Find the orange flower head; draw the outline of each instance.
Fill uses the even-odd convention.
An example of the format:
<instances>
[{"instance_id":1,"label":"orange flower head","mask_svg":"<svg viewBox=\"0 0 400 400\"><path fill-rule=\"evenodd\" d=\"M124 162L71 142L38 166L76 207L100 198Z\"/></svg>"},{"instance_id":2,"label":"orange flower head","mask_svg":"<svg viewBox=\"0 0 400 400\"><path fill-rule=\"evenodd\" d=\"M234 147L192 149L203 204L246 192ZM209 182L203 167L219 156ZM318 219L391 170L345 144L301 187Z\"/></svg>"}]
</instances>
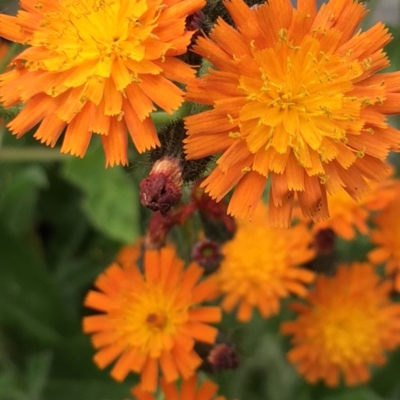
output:
<instances>
[{"instance_id":1,"label":"orange flower head","mask_svg":"<svg viewBox=\"0 0 400 400\"><path fill-rule=\"evenodd\" d=\"M123 381L130 371L141 375L141 388L145 391L153 391L157 389L159 367L167 382L174 382L181 376L185 379L190 378L201 363L201 359L194 350L195 341L214 343L218 330L207 323L219 322L221 315L219 307L201 307L200 303L208 299L215 290L213 283L208 279L198 283L202 273L202 268L193 263L183 270L183 262L177 258L173 247L166 247L159 250L146 250L144 256L144 273L137 266L131 263L119 265L114 263L96 280L95 285L98 291L90 291L84 303L87 307L100 311L99 315L85 317L83 323L84 332L92 335L93 346L99 350L93 359L100 368L105 368L115 360L117 360L111 371L112 378Z\"/></svg>"},{"instance_id":2,"label":"orange flower head","mask_svg":"<svg viewBox=\"0 0 400 400\"><path fill-rule=\"evenodd\" d=\"M179 391L174 383L169 383L164 380L161 380L161 384L163 395L165 400L226 400L225 397L216 395L218 389L217 385L210 381L206 381L202 384L198 386L198 381L196 375L186 380L183 381ZM138 385L131 391L136 400L156 400L156 398L148 393L144 392Z\"/></svg>"},{"instance_id":3,"label":"orange flower head","mask_svg":"<svg viewBox=\"0 0 400 400\"><path fill-rule=\"evenodd\" d=\"M237 217L244 217L253 213L269 180L270 186L270 219L273 226L289 226L294 199L296 195L304 215L318 221L328 217L327 196L343 190L357 200L370 190L367 181L382 181L387 168L384 162L390 150L399 148L400 132L387 124L387 115L400 113L400 72L375 74L390 64L382 48L392 39L382 22L365 32L354 33L366 14L365 5L353 0L331 0L317 11L316 0L298 0L296 10L289 0L272 0L251 8L241 0L232 0L224 3L236 26L236 30L220 18L208 38L199 38L194 50L213 64L206 75L189 84L187 100L212 106L212 109L185 118L188 132L185 148L188 159L194 159L221 153L215 168L202 185L213 198L220 200L235 187L228 209L229 213Z\"/></svg>"},{"instance_id":4,"label":"orange flower head","mask_svg":"<svg viewBox=\"0 0 400 400\"><path fill-rule=\"evenodd\" d=\"M194 70L176 57L185 53L193 32L185 29L186 17L202 8L205 0L25 0L21 2L22 9L16 17L0 15L0 36L28 46L12 63L14 68L0 76L0 99L7 108L21 103L27 103L22 112L8 125L11 131L19 137L40 123L34 137L47 145L54 146L65 129L61 152L83 157L93 134L100 135L106 156L107 165L127 164L127 134L128 130L138 152L143 152L159 145L158 137L150 116L156 105L170 114L182 104L184 92L171 81L186 83L194 77Z\"/></svg>"},{"instance_id":5,"label":"orange flower head","mask_svg":"<svg viewBox=\"0 0 400 400\"><path fill-rule=\"evenodd\" d=\"M238 310L237 319L242 322L248 322L251 318L253 308L258 309L262 316L266 318L279 312L280 305L279 300L288 296L292 293L303 297L307 291L305 285L313 281L314 273L299 266L309 261L314 257L314 252L310 247L312 240L312 235L302 224L289 229L268 227L268 217L267 208L260 203L256 211L253 221L238 220L238 228L233 239L225 244L222 249L223 258L219 268L214 276L220 291L223 295L222 308L229 313L237 306Z\"/></svg>"},{"instance_id":6,"label":"orange flower head","mask_svg":"<svg viewBox=\"0 0 400 400\"><path fill-rule=\"evenodd\" d=\"M385 263L387 275L395 275L395 289L400 293L400 216L398 202L400 194L400 181L396 181L395 186L395 195L392 200L374 219L374 224L376 225L376 229L370 234L370 242L378 247L368 254L369 260L375 264Z\"/></svg>"},{"instance_id":7,"label":"orange flower head","mask_svg":"<svg viewBox=\"0 0 400 400\"><path fill-rule=\"evenodd\" d=\"M306 304L293 304L293 309L299 314L295 321L283 323L281 329L284 334L292 336L293 347L288 354L289 361L295 365L298 371L310 384L321 380L331 387L339 385L340 374L344 376L346 384L350 386L366 382L370 379L369 365L382 365L385 361L384 352L395 348L400 342L400 304L390 303L389 294L392 286L390 282L382 282L372 265L355 263L349 266L340 266L334 277L319 276L316 281L316 288L306 296Z\"/></svg>"}]
</instances>

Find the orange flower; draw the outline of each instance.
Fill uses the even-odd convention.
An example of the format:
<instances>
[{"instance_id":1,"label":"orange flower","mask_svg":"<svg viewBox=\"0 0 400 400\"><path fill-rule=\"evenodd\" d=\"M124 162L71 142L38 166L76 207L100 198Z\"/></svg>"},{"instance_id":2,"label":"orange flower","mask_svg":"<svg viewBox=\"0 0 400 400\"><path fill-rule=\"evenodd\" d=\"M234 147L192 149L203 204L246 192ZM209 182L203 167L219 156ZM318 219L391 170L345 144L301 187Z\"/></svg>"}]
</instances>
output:
<instances>
[{"instance_id":1,"label":"orange flower","mask_svg":"<svg viewBox=\"0 0 400 400\"><path fill-rule=\"evenodd\" d=\"M342 191L334 194L328 198L328 203L330 214L329 219L317 222L313 226L313 231L316 232L326 229L332 229L337 235L346 240L353 240L356 235L356 230L365 235L369 234L368 221L372 213L384 209L393 198L395 194L393 186L393 181L388 180L379 185L374 184L370 193L369 193L358 202L351 198L346 192Z\"/></svg>"},{"instance_id":2,"label":"orange flower","mask_svg":"<svg viewBox=\"0 0 400 400\"><path fill-rule=\"evenodd\" d=\"M370 188L365 179L379 181L385 176L386 166L383 161L391 149L398 146L400 138L399 131L388 126L385 116L400 113L400 73L374 74L390 65L382 49L391 39L387 29L380 23L364 33L353 33L366 14L365 5L352 0L331 0L317 11L316 0L298 0L298 10L294 10L289 0L271 0L251 9L241 0L233 0L225 3L237 29L232 28L220 18L209 37L198 39L195 51L213 64L207 75L189 85L187 100L212 105L212 109L186 118L189 136L185 148L188 159L195 159L220 153L216 167L203 184L210 196L219 201L236 185L228 210L231 215L244 217L253 213L266 185L270 179L270 218L273 226L286 226L290 224L293 202L296 194L304 216L320 221L328 217L327 196L343 190L358 201Z\"/></svg>"},{"instance_id":3,"label":"orange flower","mask_svg":"<svg viewBox=\"0 0 400 400\"><path fill-rule=\"evenodd\" d=\"M268 223L268 217L267 208L260 203L255 214L253 221L239 220L237 231L233 239L225 244L222 249L223 259L214 277L223 296L222 306L225 311L230 312L238 305L238 321L246 322L251 319L253 307L258 309L264 318L279 312L280 305L279 300L288 296L292 293L303 297L307 292L305 284L312 282L314 278L314 273L299 266L309 261L314 257L314 251L309 248L312 242L312 235L302 224L289 229L269 228Z\"/></svg>"},{"instance_id":4,"label":"orange flower","mask_svg":"<svg viewBox=\"0 0 400 400\"><path fill-rule=\"evenodd\" d=\"M281 331L285 334L293 336L292 341L294 348L288 352L289 361L295 365L299 373L311 384L321 380L330 386L338 386L339 376L343 373L346 384L350 386L368 381L370 377L368 365L382 365L385 361L384 352L395 348L400 342L400 304L391 303L389 297L391 286L390 282L382 282L372 265L355 263L350 266L341 266L334 277L318 276L316 283L316 289L306 297L307 305L294 304L293 308L299 315L296 321L283 323Z\"/></svg>"},{"instance_id":5,"label":"orange flower","mask_svg":"<svg viewBox=\"0 0 400 400\"><path fill-rule=\"evenodd\" d=\"M40 123L34 137L47 145L54 146L65 128L61 152L84 157L93 133L101 137L108 165L127 164L127 130L138 151L142 152L160 145L150 114L155 108L154 103L170 114L183 103L183 91L171 82L187 83L194 75L193 69L174 56L185 53L193 33L185 30L185 18L204 6L205 0L38 0L26 0L21 2L23 9L16 17L0 15L0 36L30 46L13 61L14 68L0 77L0 98L6 108L24 102L27 106L8 126L18 138Z\"/></svg>"},{"instance_id":6,"label":"orange flower","mask_svg":"<svg viewBox=\"0 0 400 400\"><path fill-rule=\"evenodd\" d=\"M130 264L119 265L114 263L96 280L95 285L99 291L90 291L85 301L87 307L100 311L100 315L85 317L83 323L84 332L92 335L93 346L99 351L93 359L100 368L105 368L118 358L111 372L112 377L119 381L123 381L130 371L141 374L141 388L146 391L155 391L158 384L158 372L159 366L167 382L173 382L181 376L185 379L190 378L201 363L201 359L192 348L196 340L207 343L214 343L218 330L207 323L218 322L221 317L220 309L216 307L200 307L199 304L206 300L214 288L210 280L198 283L203 270L193 263L184 271L182 261L177 258L173 247L167 247L160 250L146 251L144 255L144 273L140 272L136 265Z\"/></svg>"},{"instance_id":7,"label":"orange flower","mask_svg":"<svg viewBox=\"0 0 400 400\"><path fill-rule=\"evenodd\" d=\"M377 227L377 229L371 233L370 238L371 243L375 244L377 248L371 251L368 255L369 260L375 264L386 263L386 271L388 275L395 274L395 289L400 292L400 216L398 202L400 194L400 181L396 181L395 188L395 194L392 200L385 209L384 209L375 217L374 222Z\"/></svg>"},{"instance_id":8,"label":"orange flower","mask_svg":"<svg viewBox=\"0 0 400 400\"><path fill-rule=\"evenodd\" d=\"M218 387L217 385L209 381L204 382L199 388L197 388L198 384L196 375L191 378L183 381L180 392L176 387L175 384L166 382L165 380L161 380L161 385L165 400L225 400L225 397L221 396L215 397ZM156 398L148 393L145 392L138 386L131 391L136 400L156 400Z\"/></svg>"}]
</instances>

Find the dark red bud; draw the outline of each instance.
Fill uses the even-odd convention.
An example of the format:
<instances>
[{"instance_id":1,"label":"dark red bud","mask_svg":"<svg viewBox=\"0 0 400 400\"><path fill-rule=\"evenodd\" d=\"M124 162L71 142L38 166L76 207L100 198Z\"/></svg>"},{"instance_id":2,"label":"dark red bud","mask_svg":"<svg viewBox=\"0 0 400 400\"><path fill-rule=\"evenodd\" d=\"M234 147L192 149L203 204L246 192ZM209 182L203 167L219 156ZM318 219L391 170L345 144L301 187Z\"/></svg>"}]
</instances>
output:
<instances>
[{"instance_id":1,"label":"dark red bud","mask_svg":"<svg viewBox=\"0 0 400 400\"><path fill-rule=\"evenodd\" d=\"M205 273L210 273L215 272L219 265L222 259L222 255L220 247L217 243L210 240L204 240L199 242L193 247L192 254L192 260L194 261L204 268Z\"/></svg>"},{"instance_id":2,"label":"dark red bud","mask_svg":"<svg viewBox=\"0 0 400 400\"><path fill-rule=\"evenodd\" d=\"M328 228L329 229L323 229L318 231L315 235L314 240L314 244L316 251L318 255L326 255L331 254L334 250L335 243L336 239L336 235L334 231L332 229Z\"/></svg>"},{"instance_id":3,"label":"dark red bud","mask_svg":"<svg viewBox=\"0 0 400 400\"><path fill-rule=\"evenodd\" d=\"M214 372L218 372L229 369L235 369L239 366L240 362L238 355L234 347L224 343L219 343L221 344L216 344L209 354L207 359L209 363L213 368Z\"/></svg>"},{"instance_id":4,"label":"dark red bud","mask_svg":"<svg viewBox=\"0 0 400 400\"><path fill-rule=\"evenodd\" d=\"M182 195L181 191L182 183L181 177L182 173L180 164L178 160L171 158L164 158L155 162L155 163L148 177L143 180L140 184L140 200L142 205L154 211L159 211L163 216L167 215L171 208L178 204Z\"/></svg>"}]
</instances>

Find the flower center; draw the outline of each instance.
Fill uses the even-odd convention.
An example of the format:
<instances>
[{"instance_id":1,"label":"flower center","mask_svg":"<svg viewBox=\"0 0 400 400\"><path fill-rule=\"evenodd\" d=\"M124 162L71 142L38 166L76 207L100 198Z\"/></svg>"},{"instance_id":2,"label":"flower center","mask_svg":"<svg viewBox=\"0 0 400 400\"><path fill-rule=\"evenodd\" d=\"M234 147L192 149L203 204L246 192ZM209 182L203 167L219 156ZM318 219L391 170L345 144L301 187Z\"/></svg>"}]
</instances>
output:
<instances>
[{"instance_id":1,"label":"flower center","mask_svg":"<svg viewBox=\"0 0 400 400\"><path fill-rule=\"evenodd\" d=\"M39 61L31 61L27 67L31 70L44 69L57 72L87 63L88 71L103 77L109 77L111 73L111 62L118 57L124 60L142 61L145 54L145 48L141 43L149 37L156 23L159 13L156 8L151 16L145 14L148 10L147 2L142 0L129 0L122 2L111 0L61 0L55 10L44 14L39 27L35 32L31 45L43 48L43 58ZM92 70L89 62L94 62L95 71Z\"/></svg>"},{"instance_id":2,"label":"flower center","mask_svg":"<svg viewBox=\"0 0 400 400\"><path fill-rule=\"evenodd\" d=\"M353 87L353 81L363 73L362 65L355 61L350 61L347 55L328 54L322 50L321 41L311 35L306 36L298 46L287 41L287 34L280 32L280 38L274 47L259 51L253 50L254 59L258 67L258 77L241 76L239 87L246 96L246 103L242 108L239 115L241 125L242 137L246 139L249 150L253 153L266 150L272 146L280 155L292 151L303 166L311 168L313 166L308 151L315 151L323 162L331 160L339 153L335 143L346 143L346 135L350 132L359 132L363 125L360 119L361 101L351 94Z\"/></svg>"},{"instance_id":3,"label":"flower center","mask_svg":"<svg viewBox=\"0 0 400 400\"><path fill-rule=\"evenodd\" d=\"M319 310L323 316L318 319L321 331L315 335L321 335L320 339L324 345L328 360L338 365L360 364L368 360L373 354L378 345L378 340L376 337L377 328L376 313L378 311L364 303L363 308L349 307L342 304L338 304L328 310Z\"/></svg>"},{"instance_id":4,"label":"flower center","mask_svg":"<svg viewBox=\"0 0 400 400\"><path fill-rule=\"evenodd\" d=\"M149 327L154 329L157 330L162 330L167 324L167 319L165 315L153 313L151 313L147 316L146 321Z\"/></svg>"},{"instance_id":5,"label":"flower center","mask_svg":"<svg viewBox=\"0 0 400 400\"><path fill-rule=\"evenodd\" d=\"M188 303L176 301L177 292L172 291L167 293L162 287L157 285L153 287L149 287L144 291L140 293L136 293L126 292L121 300L121 310L116 310L115 317L115 324L120 327L120 338L133 346L139 347L145 352L150 352L153 356L158 356L164 347L172 345L169 339L175 335L188 320Z\"/></svg>"}]
</instances>

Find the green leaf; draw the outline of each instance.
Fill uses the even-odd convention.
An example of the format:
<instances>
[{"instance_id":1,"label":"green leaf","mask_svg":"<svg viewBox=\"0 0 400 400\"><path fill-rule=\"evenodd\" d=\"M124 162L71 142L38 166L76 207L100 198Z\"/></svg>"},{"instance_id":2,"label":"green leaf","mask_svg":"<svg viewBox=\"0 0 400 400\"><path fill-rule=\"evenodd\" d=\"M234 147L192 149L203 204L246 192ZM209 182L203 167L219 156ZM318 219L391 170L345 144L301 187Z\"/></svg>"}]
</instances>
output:
<instances>
[{"instance_id":1,"label":"green leaf","mask_svg":"<svg viewBox=\"0 0 400 400\"><path fill-rule=\"evenodd\" d=\"M119 167L110 168L106 169L104 166L105 162L102 150L98 147L86 155L83 159L71 158L65 163L63 172L64 176L68 181L82 190L84 197L82 204L82 208L88 219L95 227L107 236L113 239L126 243L131 243L136 239L139 234L138 219L138 194L135 187L123 169Z\"/></svg>"},{"instance_id":2,"label":"green leaf","mask_svg":"<svg viewBox=\"0 0 400 400\"><path fill-rule=\"evenodd\" d=\"M26 395L21 388L19 383L15 376L8 372L9 371L4 371L2 374L0 370L0 400L26 400Z\"/></svg>"},{"instance_id":3,"label":"green leaf","mask_svg":"<svg viewBox=\"0 0 400 400\"><path fill-rule=\"evenodd\" d=\"M382 398L380 397L369 388L367 387L359 387L357 388L347 388L343 390L344 391L329 395L325 396L320 400L382 400Z\"/></svg>"},{"instance_id":4,"label":"green leaf","mask_svg":"<svg viewBox=\"0 0 400 400\"><path fill-rule=\"evenodd\" d=\"M52 359L52 353L48 351L33 355L28 359L28 362L26 376L26 384L29 395L29 400L40 400L42 397L42 393L46 385L49 376Z\"/></svg>"},{"instance_id":5,"label":"green leaf","mask_svg":"<svg viewBox=\"0 0 400 400\"><path fill-rule=\"evenodd\" d=\"M0 217L9 232L17 235L27 230L32 224L34 217L40 190L46 187L48 183L45 171L38 165L31 165L22 169L10 169L4 168L1 172L0 178L3 183L0 196Z\"/></svg>"},{"instance_id":6,"label":"green leaf","mask_svg":"<svg viewBox=\"0 0 400 400\"><path fill-rule=\"evenodd\" d=\"M92 400L113 400L130 398L129 391L133 384L125 383L121 384L111 380L107 381L101 380L91 380L53 379L48 384L44 394L41 400Z\"/></svg>"},{"instance_id":7,"label":"green leaf","mask_svg":"<svg viewBox=\"0 0 400 400\"><path fill-rule=\"evenodd\" d=\"M69 332L71 320L60 300L59 293L52 280L50 273L38 258L35 252L31 250L25 240L18 239L8 234L6 230L0 225L1 238L0 245L0 320L6 326L7 330L24 342L33 345L54 345L60 338L62 333Z\"/></svg>"},{"instance_id":8,"label":"green leaf","mask_svg":"<svg viewBox=\"0 0 400 400\"><path fill-rule=\"evenodd\" d=\"M373 379L371 383L371 387L380 395L386 399L396 399L396 400L400 398L400 383L398 378L399 374L400 356L400 351L399 349L396 351L388 354L388 361L386 365L382 368L374 368Z\"/></svg>"},{"instance_id":9,"label":"green leaf","mask_svg":"<svg viewBox=\"0 0 400 400\"><path fill-rule=\"evenodd\" d=\"M220 393L227 394L229 398L247 399L256 400L291 400L295 399L308 400L307 393L302 393L298 390L302 382L291 366L287 363L284 351L282 338L278 334L268 333L264 333L258 336L257 347L251 357L247 351L247 357L243 357L242 362L238 370L234 371L235 375L231 377L228 382L220 379L221 388ZM251 331L250 327L252 323L249 324L249 332Z\"/></svg>"}]
</instances>

